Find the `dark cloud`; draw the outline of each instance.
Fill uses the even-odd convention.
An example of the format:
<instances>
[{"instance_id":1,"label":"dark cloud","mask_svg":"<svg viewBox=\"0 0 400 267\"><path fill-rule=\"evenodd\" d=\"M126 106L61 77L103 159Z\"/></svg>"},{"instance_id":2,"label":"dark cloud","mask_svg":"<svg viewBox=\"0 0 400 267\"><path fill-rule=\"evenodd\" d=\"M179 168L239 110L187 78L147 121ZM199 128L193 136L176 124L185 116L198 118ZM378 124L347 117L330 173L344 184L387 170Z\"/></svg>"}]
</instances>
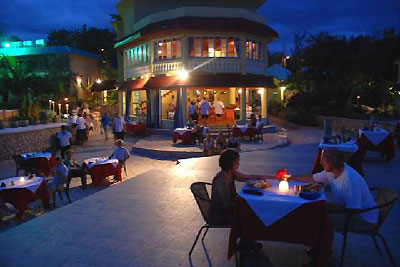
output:
<instances>
[{"instance_id":1,"label":"dark cloud","mask_svg":"<svg viewBox=\"0 0 400 267\"><path fill-rule=\"evenodd\" d=\"M321 31L325 31L335 34L342 34L351 35L375 32L388 27L396 27L399 31L400 23L400 0L304 0L300 1L288 0L268 0L260 9L260 13L266 17L268 24L280 34L280 38L269 45L271 50L281 50L284 42L289 51L292 46L294 34L304 32L317 33ZM116 13L115 6L119 0L14 0L10 1L0 0L0 25L5 25L5 30L10 34L14 34L25 40L42 38L46 37L48 32L54 29L78 29L85 23L89 26L110 28L109 19L109 14Z\"/></svg>"}]
</instances>

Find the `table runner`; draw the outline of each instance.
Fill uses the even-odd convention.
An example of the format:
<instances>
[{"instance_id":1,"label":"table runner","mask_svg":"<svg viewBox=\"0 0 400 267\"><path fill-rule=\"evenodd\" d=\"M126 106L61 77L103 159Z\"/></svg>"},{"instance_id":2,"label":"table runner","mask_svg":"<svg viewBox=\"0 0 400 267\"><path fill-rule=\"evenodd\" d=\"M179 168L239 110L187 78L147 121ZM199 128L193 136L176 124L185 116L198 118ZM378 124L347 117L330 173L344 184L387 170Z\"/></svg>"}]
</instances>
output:
<instances>
[{"instance_id":1,"label":"table runner","mask_svg":"<svg viewBox=\"0 0 400 267\"><path fill-rule=\"evenodd\" d=\"M359 133L360 138L363 134L374 146L380 145L379 144L388 137L389 133L389 132L384 129L378 128L377 130L371 131L361 129L360 128Z\"/></svg>"},{"instance_id":2,"label":"table runner","mask_svg":"<svg viewBox=\"0 0 400 267\"><path fill-rule=\"evenodd\" d=\"M302 198L295 194L293 187L295 185L304 185L304 183L296 182L289 182L290 189L287 193L283 193L279 192L278 185L279 181L269 181L272 187L266 190L262 190L263 194L262 196L252 195L243 193L243 191L240 191L239 196L246 200L247 204L250 206L253 211L257 216L264 224L267 227L271 225L295 209L304 204L316 201L325 200L324 194L319 198L315 200L307 200ZM243 187L246 189L248 187Z\"/></svg>"}]
</instances>

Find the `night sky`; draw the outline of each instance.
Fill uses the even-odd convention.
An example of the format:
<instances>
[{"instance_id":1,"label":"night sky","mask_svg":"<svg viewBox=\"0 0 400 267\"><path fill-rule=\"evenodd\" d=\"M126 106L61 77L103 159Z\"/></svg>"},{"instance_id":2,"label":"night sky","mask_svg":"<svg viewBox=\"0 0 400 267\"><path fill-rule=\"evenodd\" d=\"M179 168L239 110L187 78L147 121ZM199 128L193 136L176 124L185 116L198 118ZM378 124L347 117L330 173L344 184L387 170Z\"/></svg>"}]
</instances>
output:
<instances>
[{"instance_id":1,"label":"night sky","mask_svg":"<svg viewBox=\"0 0 400 267\"><path fill-rule=\"evenodd\" d=\"M287 53L293 45L293 34L305 32L316 33L324 31L334 34L341 34L352 35L374 33L388 27L395 27L398 32L400 28L400 0L304 0L300 1L290 0L269 0L259 9L260 13L266 16L268 25L274 29L280 34L280 38L270 44L270 50L281 51L284 43L287 48ZM42 0L38 1L32 0L14 0L10 1L0 0L0 26L10 35L17 35L23 40L46 38L49 31L53 29L78 29L85 23L89 26L110 28L109 21L109 14L117 13L115 6L118 0Z\"/></svg>"}]
</instances>

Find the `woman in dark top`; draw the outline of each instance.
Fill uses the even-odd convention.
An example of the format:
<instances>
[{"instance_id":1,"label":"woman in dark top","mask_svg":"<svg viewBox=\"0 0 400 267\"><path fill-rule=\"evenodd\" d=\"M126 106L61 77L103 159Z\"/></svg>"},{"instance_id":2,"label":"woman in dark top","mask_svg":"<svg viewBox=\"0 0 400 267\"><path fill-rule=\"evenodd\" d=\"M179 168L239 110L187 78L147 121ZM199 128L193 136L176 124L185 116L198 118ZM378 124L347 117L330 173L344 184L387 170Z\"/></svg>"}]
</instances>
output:
<instances>
[{"instance_id":1,"label":"woman in dark top","mask_svg":"<svg viewBox=\"0 0 400 267\"><path fill-rule=\"evenodd\" d=\"M219 165L221 170L214 178L212 184L212 188L210 212L210 216L212 223L223 225L230 225L233 211L233 205L236 194L235 180L242 182L246 180L275 179L273 176L265 175L248 175L238 172L240 158L239 153L231 149L227 149L222 152L219 159Z\"/></svg>"}]
</instances>

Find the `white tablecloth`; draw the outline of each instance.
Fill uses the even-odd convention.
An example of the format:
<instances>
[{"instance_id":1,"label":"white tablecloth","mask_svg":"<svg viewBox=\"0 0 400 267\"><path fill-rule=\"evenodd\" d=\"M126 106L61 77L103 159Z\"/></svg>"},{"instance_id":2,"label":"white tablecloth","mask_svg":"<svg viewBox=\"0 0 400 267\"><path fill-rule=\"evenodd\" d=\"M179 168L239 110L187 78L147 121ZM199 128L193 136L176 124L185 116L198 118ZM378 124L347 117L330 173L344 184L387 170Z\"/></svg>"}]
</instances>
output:
<instances>
[{"instance_id":1,"label":"white tablecloth","mask_svg":"<svg viewBox=\"0 0 400 267\"><path fill-rule=\"evenodd\" d=\"M359 148L357 144L356 144L354 140L351 140L351 141L344 143L337 144L327 143L323 141L319 144L319 148L323 150L332 147L334 147L341 151L346 152L355 153Z\"/></svg>"},{"instance_id":2,"label":"white tablecloth","mask_svg":"<svg viewBox=\"0 0 400 267\"><path fill-rule=\"evenodd\" d=\"M271 225L298 207L304 204L312 202L321 200L325 200L325 196L322 192L321 198L314 200L307 200L302 198L295 194L293 186L303 184L298 182L289 182L290 189L287 193L283 193L279 192L278 187L279 181L275 180L270 181L272 188L262 190L264 195L260 196L245 194L241 191L240 191L239 195L246 200L250 207L257 216L264 224L267 227Z\"/></svg>"},{"instance_id":3,"label":"white tablecloth","mask_svg":"<svg viewBox=\"0 0 400 267\"><path fill-rule=\"evenodd\" d=\"M182 128L178 128L174 129L174 132L179 133L177 134L182 135L186 133L186 132L190 132L191 130L192 129Z\"/></svg>"},{"instance_id":4,"label":"white tablecloth","mask_svg":"<svg viewBox=\"0 0 400 267\"><path fill-rule=\"evenodd\" d=\"M39 187L41 183L44 179L43 177L34 177L30 179L29 178L25 176L18 177L14 177L1 180L0 179L0 184L4 183L8 186L6 187L0 187L0 191L6 189L24 188L27 189L33 193L37 192L36 191ZM24 182L20 182L20 177L23 177L25 180ZM14 185L11 185L11 181L14 181Z\"/></svg>"},{"instance_id":5,"label":"white tablecloth","mask_svg":"<svg viewBox=\"0 0 400 267\"><path fill-rule=\"evenodd\" d=\"M49 161L51 158L51 153L49 152L35 152L31 153L25 153L20 155L25 159L34 158L39 158L44 157L48 159Z\"/></svg>"},{"instance_id":6,"label":"white tablecloth","mask_svg":"<svg viewBox=\"0 0 400 267\"><path fill-rule=\"evenodd\" d=\"M236 127L240 129L243 133L246 132L247 128L248 130L248 125L236 125Z\"/></svg>"},{"instance_id":7,"label":"white tablecloth","mask_svg":"<svg viewBox=\"0 0 400 267\"><path fill-rule=\"evenodd\" d=\"M83 161L86 164L89 169L95 166L99 165L103 165L111 163L114 167L114 168L117 167L119 162L118 159L99 158L91 158Z\"/></svg>"},{"instance_id":8,"label":"white tablecloth","mask_svg":"<svg viewBox=\"0 0 400 267\"><path fill-rule=\"evenodd\" d=\"M389 132L384 129L379 128L373 131L365 130L361 129L359 130L359 134L360 136L363 135L375 146L379 145L389 134Z\"/></svg>"}]
</instances>

